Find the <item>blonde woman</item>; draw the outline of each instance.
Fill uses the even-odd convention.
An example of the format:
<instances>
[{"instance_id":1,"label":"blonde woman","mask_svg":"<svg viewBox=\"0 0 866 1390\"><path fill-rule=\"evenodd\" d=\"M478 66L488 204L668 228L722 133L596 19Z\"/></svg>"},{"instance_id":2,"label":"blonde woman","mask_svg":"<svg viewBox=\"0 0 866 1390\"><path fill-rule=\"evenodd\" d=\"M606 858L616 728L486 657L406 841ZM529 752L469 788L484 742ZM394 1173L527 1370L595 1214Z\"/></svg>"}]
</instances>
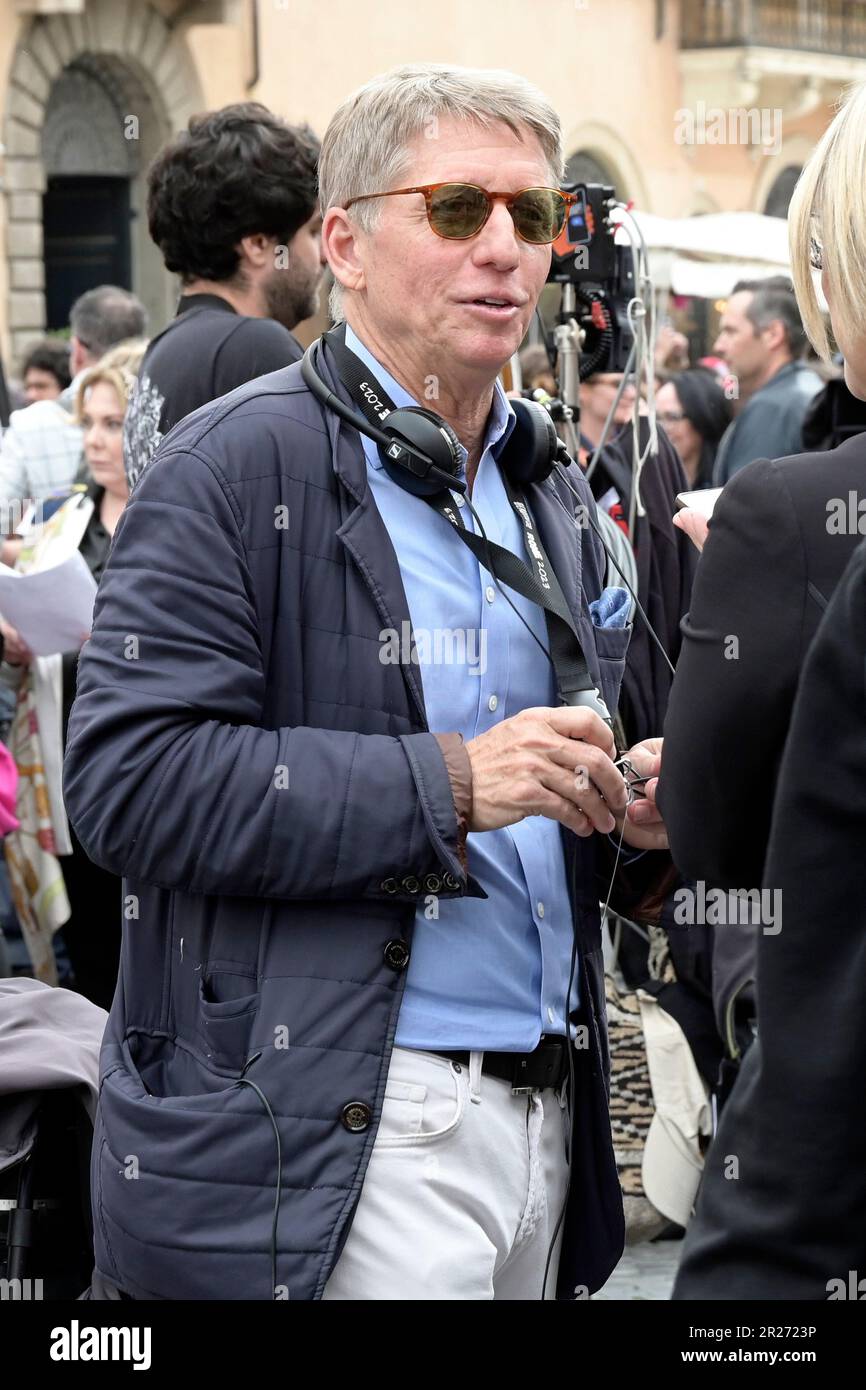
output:
<instances>
[{"instance_id":1,"label":"blonde woman","mask_svg":"<svg viewBox=\"0 0 866 1390\"><path fill-rule=\"evenodd\" d=\"M777 922L757 927L758 1025L710 1153L674 1296L681 1299L816 1300L862 1298L866 1251L866 1127L862 1100L866 1039L863 859L864 835L864 560L859 505L866 477L866 433L828 452L751 465L729 483L716 509L696 582L690 643L704 643L703 666L715 666L717 691L697 681L694 661L678 674L661 791L675 856L685 848L688 868L711 864L740 887L759 887ZM830 346L811 271L820 269L834 337L844 355L846 384L856 397L866 400L866 83L851 92L803 170L790 207L789 227L794 280L805 328L819 355L828 358ZM683 822L699 808L714 827L726 811L731 823L707 856ZM740 661L712 660L712 629L739 635ZM699 762L700 803L684 768L688 741ZM712 804L723 775L715 760L726 760L723 807ZM715 741L709 761L698 749L698 738ZM695 729L687 739L684 727L688 699ZM713 596L721 608L710 618Z\"/></svg>"},{"instance_id":2,"label":"blonde woman","mask_svg":"<svg viewBox=\"0 0 866 1390\"><path fill-rule=\"evenodd\" d=\"M850 517L849 494L861 495L866 474L866 434L859 434L832 450L752 463L733 477L716 505L698 571L665 726L665 759L659 789L675 861L684 875L727 889L753 889L761 884L777 772L804 657L833 592L861 536L857 516ZM804 324L818 352L828 356L828 335L817 301L811 270L823 264L823 283L836 339L844 354L846 383L857 397L866 395L866 85L854 89L805 167L790 207L792 270Z\"/></svg>"},{"instance_id":3,"label":"blonde woman","mask_svg":"<svg viewBox=\"0 0 866 1390\"><path fill-rule=\"evenodd\" d=\"M89 862L69 825L62 799L61 772L69 713L74 699L79 650L37 658L14 627L2 622L4 645L0 677L18 693L9 742L19 773L16 813L20 824L3 842L15 903L36 978L52 983L58 981L51 937L61 925L79 991L102 1007L109 1008L116 978L120 940L120 880ZM25 573L57 565L78 549L98 582L107 559L113 534L129 494L122 453L123 422L132 386L146 346L142 340L117 345L81 379L76 399L76 419L82 428L85 458L91 478L26 538L15 568Z\"/></svg>"}]
</instances>

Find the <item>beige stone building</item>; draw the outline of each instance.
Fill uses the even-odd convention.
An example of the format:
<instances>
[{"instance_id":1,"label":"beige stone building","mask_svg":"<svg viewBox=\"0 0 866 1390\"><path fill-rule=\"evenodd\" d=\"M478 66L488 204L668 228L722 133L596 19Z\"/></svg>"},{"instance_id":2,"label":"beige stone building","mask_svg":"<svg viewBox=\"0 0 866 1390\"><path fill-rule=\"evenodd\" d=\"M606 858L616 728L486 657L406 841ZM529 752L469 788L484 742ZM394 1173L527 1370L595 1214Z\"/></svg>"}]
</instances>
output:
<instances>
[{"instance_id":1,"label":"beige stone building","mask_svg":"<svg viewBox=\"0 0 866 1390\"><path fill-rule=\"evenodd\" d=\"M196 111L242 99L259 99L292 121L307 119L321 135L340 99L375 73L414 59L516 69L545 89L561 114L570 168L577 177L605 177L638 207L667 217L727 209L784 212L796 174L827 122L843 86L866 75L866 5L845 0L509 0L440 0L429 6L394 0L192 0L0 0L0 100L2 111L0 226L0 349L9 374L27 346L47 328L62 328L71 298L92 284L111 281L127 284L145 300L154 332L171 316L176 290L147 234L144 201L145 170L158 147Z\"/></svg>"}]
</instances>

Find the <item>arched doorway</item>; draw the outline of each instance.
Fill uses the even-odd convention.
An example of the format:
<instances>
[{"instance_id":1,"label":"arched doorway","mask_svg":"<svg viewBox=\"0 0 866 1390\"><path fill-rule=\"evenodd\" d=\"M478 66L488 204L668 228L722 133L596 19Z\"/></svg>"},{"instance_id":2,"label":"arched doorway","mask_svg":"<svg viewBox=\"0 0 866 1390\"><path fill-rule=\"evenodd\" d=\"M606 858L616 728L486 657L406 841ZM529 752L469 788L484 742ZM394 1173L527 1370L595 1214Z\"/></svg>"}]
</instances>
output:
<instances>
[{"instance_id":1,"label":"arched doorway","mask_svg":"<svg viewBox=\"0 0 866 1390\"><path fill-rule=\"evenodd\" d=\"M12 62L6 102L6 207L10 337L14 359L48 327L63 327L70 302L84 289L109 280L133 289L145 303L152 326L159 327L172 313L175 287L147 233L145 209L145 171L161 145L204 104L198 78L184 40L148 3L131 6L125 21L118 23L119 7L111 0L89 0L84 16L36 16L24 31Z\"/></svg>"},{"instance_id":2,"label":"arched doorway","mask_svg":"<svg viewBox=\"0 0 866 1390\"><path fill-rule=\"evenodd\" d=\"M800 165L788 165L781 172L774 181L767 195L764 208L765 215L786 219L791 198L796 184L802 171Z\"/></svg>"},{"instance_id":3,"label":"arched doorway","mask_svg":"<svg viewBox=\"0 0 866 1390\"><path fill-rule=\"evenodd\" d=\"M124 138L124 105L116 99L118 82L106 83L103 74L92 70L92 60L85 56L67 67L53 85L46 108L42 137L42 156L47 186L43 198L43 254L47 329L56 330L66 327L70 306L81 293L99 283L112 283L132 290L131 219L131 184L139 169L138 142Z\"/></svg>"},{"instance_id":4,"label":"arched doorway","mask_svg":"<svg viewBox=\"0 0 866 1390\"><path fill-rule=\"evenodd\" d=\"M616 176L612 170L591 153L581 150L571 155L567 162L565 177L567 183L587 183L611 185L616 186ZM621 198L627 197L625 191L617 186L616 193Z\"/></svg>"}]
</instances>

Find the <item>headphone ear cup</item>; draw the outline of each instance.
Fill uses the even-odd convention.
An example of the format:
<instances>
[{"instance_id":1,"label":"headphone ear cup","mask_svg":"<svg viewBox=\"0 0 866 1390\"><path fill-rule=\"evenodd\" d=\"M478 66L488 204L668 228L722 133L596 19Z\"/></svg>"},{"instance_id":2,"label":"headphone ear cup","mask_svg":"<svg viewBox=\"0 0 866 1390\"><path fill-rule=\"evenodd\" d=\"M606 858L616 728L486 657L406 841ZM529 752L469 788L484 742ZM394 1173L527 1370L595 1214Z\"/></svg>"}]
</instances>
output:
<instances>
[{"instance_id":1,"label":"headphone ear cup","mask_svg":"<svg viewBox=\"0 0 866 1390\"><path fill-rule=\"evenodd\" d=\"M462 465L463 448L456 434L450 425L441 417L423 407L407 407L414 414L421 414L434 424L447 440L451 451L451 462L446 471L457 473Z\"/></svg>"},{"instance_id":2,"label":"headphone ear cup","mask_svg":"<svg viewBox=\"0 0 866 1390\"><path fill-rule=\"evenodd\" d=\"M382 428L395 438L390 448L380 445L378 450L384 469L397 484L418 496L432 496L440 492L446 484L443 473L457 478L462 462L462 447L456 435L449 425L433 412L421 407L412 406L395 409L383 420ZM436 473L424 472L424 464L399 448L403 441L416 447L429 457Z\"/></svg>"},{"instance_id":3,"label":"headphone ear cup","mask_svg":"<svg viewBox=\"0 0 866 1390\"><path fill-rule=\"evenodd\" d=\"M521 398L514 398L510 402L516 416L516 425L500 457L500 465L508 478L515 486L522 487L532 483L541 482L548 477L554 466L560 442L548 411L539 403Z\"/></svg>"}]
</instances>

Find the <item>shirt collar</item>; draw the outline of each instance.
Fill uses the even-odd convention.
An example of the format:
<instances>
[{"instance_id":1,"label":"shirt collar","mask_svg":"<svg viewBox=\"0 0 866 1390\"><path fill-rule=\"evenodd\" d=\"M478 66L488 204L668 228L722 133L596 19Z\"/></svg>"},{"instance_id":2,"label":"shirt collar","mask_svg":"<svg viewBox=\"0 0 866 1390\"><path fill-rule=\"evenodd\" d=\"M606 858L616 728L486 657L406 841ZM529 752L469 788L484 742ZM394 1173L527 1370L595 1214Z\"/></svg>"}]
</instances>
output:
<instances>
[{"instance_id":1,"label":"shirt collar","mask_svg":"<svg viewBox=\"0 0 866 1390\"><path fill-rule=\"evenodd\" d=\"M497 459L516 424L516 416L498 378L495 382L491 411L488 418L482 455L489 449ZM382 365L367 348L347 322L345 344L370 370L396 407L416 406L420 404L406 390ZM375 469L381 469L383 465L374 444L364 438L365 445L369 443L371 447L365 450L369 462ZM465 471L467 452L461 444L461 474ZM433 409L435 402L429 402L425 408Z\"/></svg>"},{"instance_id":2,"label":"shirt collar","mask_svg":"<svg viewBox=\"0 0 866 1390\"><path fill-rule=\"evenodd\" d=\"M176 312L176 317L197 308L210 308L233 314L237 313L233 305L226 299L221 296L211 293L205 292L179 296Z\"/></svg>"}]
</instances>

